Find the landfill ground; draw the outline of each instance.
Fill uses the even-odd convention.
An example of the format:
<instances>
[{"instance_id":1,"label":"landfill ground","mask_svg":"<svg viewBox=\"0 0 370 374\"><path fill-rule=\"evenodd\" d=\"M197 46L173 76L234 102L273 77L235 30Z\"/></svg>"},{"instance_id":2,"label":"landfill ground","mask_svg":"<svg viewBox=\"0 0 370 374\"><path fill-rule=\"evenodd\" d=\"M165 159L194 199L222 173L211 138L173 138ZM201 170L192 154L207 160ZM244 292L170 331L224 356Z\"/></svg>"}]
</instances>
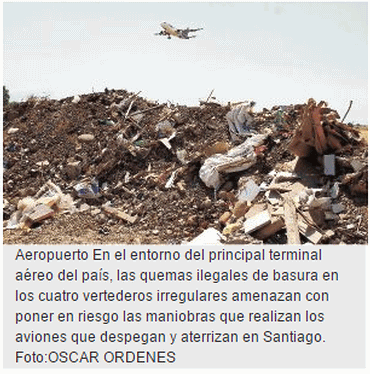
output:
<instances>
[{"instance_id":1,"label":"landfill ground","mask_svg":"<svg viewBox=\"0 0 370 374\"><path fill-rule=\"evenodd\" d=\"M367 127L342 123L336 110L344 112L346 108L330 109L330 99L328 105L310 101L289 106L268 108L256 113L251 104L240 103L249 114L244 116L249 134L231 133L227 115L238 106L220 104L212 100L192 107L149 101L126 90L106 90L102 92L55 100L33 97L22 103L12 103L3 110L3 243L8 244L177 244L189 242L210 228L218 230L220 243L239 244L368 244L368 160ZM209 157L225 154L256 134L264 134L264 141L255 147L251 164L243 170L229 172L228 166L220 171L220 183L215 188L207 186L198 173ZM258 188L255 197L245 185ZM44 193L49 188L60 191L55 195Z\"/></svg>"}]
</instances>

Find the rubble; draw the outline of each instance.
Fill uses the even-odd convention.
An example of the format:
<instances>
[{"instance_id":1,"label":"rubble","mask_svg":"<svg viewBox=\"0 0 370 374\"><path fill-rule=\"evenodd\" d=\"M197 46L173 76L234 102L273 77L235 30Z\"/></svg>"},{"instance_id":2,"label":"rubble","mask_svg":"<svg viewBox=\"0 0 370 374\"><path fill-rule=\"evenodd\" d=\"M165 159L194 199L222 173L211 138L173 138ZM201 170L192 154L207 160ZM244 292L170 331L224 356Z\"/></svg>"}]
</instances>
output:
<instances>
[{"instance_id":1,"label":"rubble","mask_svg":"<svg viewBox=\"0 0 370 374\"><path fill-rule=\"evenodd\" d=\"M322 101L318 104L311 97L306 105L302 106L301 113L300 126L297 130L288 148L296 155L300 157L308 157L314 150L320 155L341 152L345 146L349 150L358 142L359 138L358 132L350 127L338 121L339 117L337 111L328 108L326 102Z\"/></svg>"},{"instance_id":2,"label":"rubble","mask_svg":"<svg viewBox=\"0 0 370 374\"><path fill-rule=\"evenodd\" d=\"M60 188L50 181L46 182L34 197L26 197L20 200L17 205L17 209L9 219L6 228L10 229L25 228L29 228L36 224L53 216L58 211L74 213L75 209L74 204L70 195L64 195Z\"/></svg>"},{"instance_id":3,"label":"rubble","mask_svg":"<svg viewBox=\"0 0 370 374\"><path fill-rule=\"evenodd\" d=\"M4 243L70 243L197 244L255 244L259 243L364 244L368 242L368 208L367 204L368 178L367 142L361 135L360 128L340 122L339 115L324 102L317 104L313 98L302 104L275 107L255 112L253 103L240 103L236 105L203 102L197 108L152 102L124 90L107 90L101 93L94 93L57 100L31 98L25 102L12 104L4 110L3 142L3 195Z\"/></svg>"}]
</instances>

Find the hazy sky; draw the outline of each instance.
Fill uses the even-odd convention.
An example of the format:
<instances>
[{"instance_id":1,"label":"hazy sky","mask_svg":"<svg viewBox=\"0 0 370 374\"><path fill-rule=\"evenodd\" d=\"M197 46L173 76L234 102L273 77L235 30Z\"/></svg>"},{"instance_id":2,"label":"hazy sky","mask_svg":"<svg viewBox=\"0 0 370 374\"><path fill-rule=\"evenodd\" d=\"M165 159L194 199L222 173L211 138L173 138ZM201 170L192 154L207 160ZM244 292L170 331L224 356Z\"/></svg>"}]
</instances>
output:
<instances>
[{"instance_id":1,"label":"hazy sky","mask_svg":"<svg viewBox=\"0 0 370 374\"><path fill-rule=\"evenodd\" d=\"M304 103L310 97L326 101L343 116L351 100L355 101L346 121L368 124L368 11L366 2L331 3L267 3L249 2L227 3L187 2L161 3L149 2L89 3L43 3L3 3L4 54L3 82L10 91L11 100L19 100L30 94L60 98L80 94L101 91L106 87L136 92L141 91L141 96L162 102L196 105L214 89L214 96L221 102L252 99L257 102L257 109L278 104ZM203 27L195 39L185 40L155 36L163 20L179 28Z\"/></svg>"}]
</instances>

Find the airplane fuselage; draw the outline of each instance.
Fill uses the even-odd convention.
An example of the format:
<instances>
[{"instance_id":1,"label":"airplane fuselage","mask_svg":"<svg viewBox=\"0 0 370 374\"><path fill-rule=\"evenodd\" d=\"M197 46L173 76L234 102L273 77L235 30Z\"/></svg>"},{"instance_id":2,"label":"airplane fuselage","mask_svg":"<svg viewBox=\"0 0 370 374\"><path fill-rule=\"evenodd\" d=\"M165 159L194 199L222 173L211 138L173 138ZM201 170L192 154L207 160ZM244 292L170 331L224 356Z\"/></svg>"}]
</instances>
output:
<instances>
[{"instance_id":1,"label":"airplane fuselage","mask_svg":"<svg viewBox=\"0 0 370 374\"><path fill-rule=\"evenodd\" d=\"M171 39L171 35L172 36L182 39L188 39L193 38L196 36L194 35L189 35L190 32L195 32L203 29L202 28L194 29L187 28L185 29L177 29L168 23L167 22L163 22L160 24L163 29L162 31L154 35L164 35L168 37L168 39Z\"/></svg>"},{"instance_id":2,"label":"airplane fuselage","mask_svg":"<svg viewBox=\"0 0 370 374\"><path fill-rule=\"evenodd\" d=\"M168 35L172 35L173 36L178 37L178 34L176 29L171 25L165 22L163 22L162 21L161 26L165 31Z\"/></svg>"}]
</instances>

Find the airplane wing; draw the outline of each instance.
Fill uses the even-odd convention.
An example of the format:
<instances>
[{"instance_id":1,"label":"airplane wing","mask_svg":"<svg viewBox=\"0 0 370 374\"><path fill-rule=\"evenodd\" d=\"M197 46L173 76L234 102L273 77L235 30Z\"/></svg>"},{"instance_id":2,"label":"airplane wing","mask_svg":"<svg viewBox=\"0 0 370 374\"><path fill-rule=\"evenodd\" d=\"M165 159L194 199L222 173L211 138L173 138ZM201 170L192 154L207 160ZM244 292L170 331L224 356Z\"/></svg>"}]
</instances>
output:
<instances>
[{"instance_id":1,"label":"airplane wing","mask_svg":"<svg viewBox=\"0 0 370 374\"><path fill-rule=\"evenodd\" d=\"M178 29L177 31L178 37L182 39L187 39L194 38L197 36L193 35L189 36L190 31L191 32L195 32L201 30L202 30L202 28L194 29L187 28L185 29Z\"/></svg>"},{"instance_id":2,"label":"airplane wing","mask_svg":"<svg viewBox=\"0 0 370 374\"><path fill-rule=\"evenodd\" d=\"M161 30L160 32L153 34L157 36L163 36L161 35L166 36L167 36L168 39L171 39L171 37L169 33L164 30Z\"/></svg>"}]
</instances>

